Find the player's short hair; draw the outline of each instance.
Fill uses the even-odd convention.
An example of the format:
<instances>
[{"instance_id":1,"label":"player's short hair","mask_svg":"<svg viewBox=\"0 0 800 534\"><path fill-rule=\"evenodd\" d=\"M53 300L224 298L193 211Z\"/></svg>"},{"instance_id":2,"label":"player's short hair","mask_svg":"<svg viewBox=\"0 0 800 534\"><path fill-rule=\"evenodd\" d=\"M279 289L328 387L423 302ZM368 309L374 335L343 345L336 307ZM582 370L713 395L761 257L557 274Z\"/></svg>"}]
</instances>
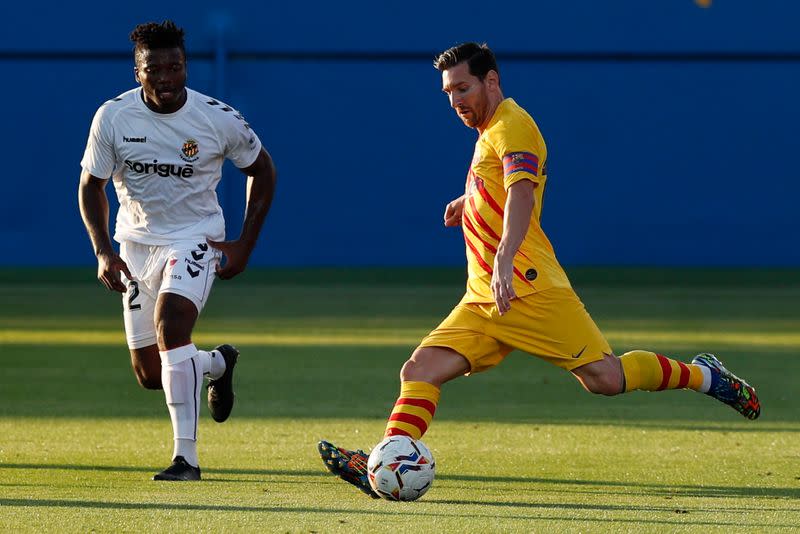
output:
<instances>
[{"instance_id":1,"label":"player's short hair","mask_svg":"<svg viewBox=\"0 0 800 534\"><path fill-rule=\"evenodd\" d=\"M134 59L139 51L146 49L150 50L154 49L179 48L185 57L184 30L180 28L171 20L165 20L161 23L150 22L137 25L130 34L130 39L134 44Z\"/></svg>"},{"instance_id":2,"label":"player's short hair","mask_svg":"<svg viewBox=\"0 0 800 534\"><path fill-rule=\"evenodd\" d=\"M439 54L434 60L433 64L435 68L441 72L457 65L463 62L467 62L470 74L483 81L489 71L493 70L499 74L499 70L496 61L495 55L486 43L480 44L473 42L467 42L450 48Z\"/></svg>"}]
</instances>

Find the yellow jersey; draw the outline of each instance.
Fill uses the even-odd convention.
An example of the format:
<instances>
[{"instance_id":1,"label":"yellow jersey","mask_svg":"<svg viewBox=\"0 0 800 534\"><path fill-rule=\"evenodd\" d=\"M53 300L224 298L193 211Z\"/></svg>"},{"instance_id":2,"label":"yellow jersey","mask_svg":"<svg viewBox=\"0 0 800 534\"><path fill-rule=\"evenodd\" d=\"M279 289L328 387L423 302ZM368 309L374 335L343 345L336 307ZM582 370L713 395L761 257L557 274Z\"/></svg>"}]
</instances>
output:
<instances>
[{"instance_id":1,"label":"yellow jersey","mask_svg":"<svg viewBox=\"0 0 800 534\"><path fill-rule=\"evenodd\" d=\"M494 303L490 286L495 256L502 235L504 212L509 186L521 180L531 180L536 186L534 191L535 205L526 235L514 258L514 275L513 284L516 295L520 297L553 287L570 287L569 280L557 260L552 246L540 225L543 198L547 175L547 152L545 143L536 124L529 114L512 99L508 98L500 103L487 127L477 140L473 158L468 172L462 221L468 264L467 291L461 303Z\"/></svg>"}]
</instances>

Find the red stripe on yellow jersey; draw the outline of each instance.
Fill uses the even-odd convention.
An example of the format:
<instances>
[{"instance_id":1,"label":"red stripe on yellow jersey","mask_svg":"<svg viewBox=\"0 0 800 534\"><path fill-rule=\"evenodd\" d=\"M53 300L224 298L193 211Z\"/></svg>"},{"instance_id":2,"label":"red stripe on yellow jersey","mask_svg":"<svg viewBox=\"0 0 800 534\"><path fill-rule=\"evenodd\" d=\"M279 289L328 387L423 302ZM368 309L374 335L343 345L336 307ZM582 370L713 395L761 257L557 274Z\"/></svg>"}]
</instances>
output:
<instances>
[{"instance_id":1,"label":"red stripe on yellow jersey","mask_svg":"<svg viewBox=\"0 0 800 534\"><path fill-rule=\"evenodd\" d=\"M490 243L484 240L479 234L468 217L464 217L463 222L466 228L482 245L494 255L497 253L497 248ZM524 283L530 285L530 283L520 271L515 266L513 269L515 275ZM469 239L466 235L465 231L465 239Z\"/></svg>"},{"instance_id":2,"label":"red stripe on yellow jersey","mask_svg":"<svg viewBox=\"0 0 800 534\"><path fill-rule=\"evenodd\" d=\"M547 179L547 149L537 125L527 112L511 99L505 99L497 108L487 127L477 140L471 166L467 175L466 198L462 228L467 250L468 272L467 290L462 303L493 303L490 285L495 255L502 233L504 212L509 187L520 180L531 180L534 184L535 205L526 236L514 259L514 291L520 297L553 287L570 287L569 281L557 260L551 244L540 226L544 190Z\"/></svg>"},{"instance_id":3,"label":"red stripe on yellow jersey","mask_svg":"<svg viewBox=\"0 0 800 534\"><path fill-rule=\"evenodd\" d=\"M464 218L469 217L473 218L477 224L481 227L482 231L490 237L499 243L501 239L500 235L482 218L475 205L474 197L470 197L468 202L465 203L464 214ZM516 252L529 262L530 260L521 249ZM502 227L499 232L502 233Z\"/></svg>"}]
</instances>

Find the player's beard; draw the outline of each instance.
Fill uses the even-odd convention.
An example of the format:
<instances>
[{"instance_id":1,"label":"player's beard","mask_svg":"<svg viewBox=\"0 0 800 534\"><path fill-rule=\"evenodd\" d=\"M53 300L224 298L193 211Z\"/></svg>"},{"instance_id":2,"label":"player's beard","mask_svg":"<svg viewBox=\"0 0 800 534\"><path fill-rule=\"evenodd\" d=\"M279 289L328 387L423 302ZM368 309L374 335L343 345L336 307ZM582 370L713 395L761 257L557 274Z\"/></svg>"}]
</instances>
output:
<instances>
[{"instance_id":1,"label":"player's beard","mask_svg":"<svg viewBox=\"0 0 800 534\"><path fill-rule=\"evenodd\" d=\"M460 114L459 117L466 126L470 128L474 128L476 122L475 117L475 113L472 109L468 110L469 115Z\"/></svg>"},{"instance_id":2,"label":"player's beard","mask_svg":"<svg viewBox=\"0 0 800 534\"><path fill-rule=\"evenodd\" d=\"M475 101L475 105L468 108L469 115L458 115L467 127L476 128L482 124L486 118L486 111L488 107L488 99L485 87L481 87L478 97Z\"/></svg>"}]
</instances>

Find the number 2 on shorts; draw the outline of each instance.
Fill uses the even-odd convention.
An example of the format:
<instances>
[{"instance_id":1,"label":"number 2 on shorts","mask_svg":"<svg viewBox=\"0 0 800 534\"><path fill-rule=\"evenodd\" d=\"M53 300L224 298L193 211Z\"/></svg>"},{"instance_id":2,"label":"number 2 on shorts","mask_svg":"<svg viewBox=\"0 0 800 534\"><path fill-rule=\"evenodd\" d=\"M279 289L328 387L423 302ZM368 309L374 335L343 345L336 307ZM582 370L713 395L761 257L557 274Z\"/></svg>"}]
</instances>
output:
<instances>
[{"instance_id":1,"label":"number 2 on shorts","mask_svg":"<svg viewBox=\"0 0 800 534\"><path fill-rule=\"evenodd\" d=\"M141 304L134 304L134 301L139 295L138 281L129 281L128 302L128 310L131 311L141 309Z\"/></svg>"}]
</instances>

